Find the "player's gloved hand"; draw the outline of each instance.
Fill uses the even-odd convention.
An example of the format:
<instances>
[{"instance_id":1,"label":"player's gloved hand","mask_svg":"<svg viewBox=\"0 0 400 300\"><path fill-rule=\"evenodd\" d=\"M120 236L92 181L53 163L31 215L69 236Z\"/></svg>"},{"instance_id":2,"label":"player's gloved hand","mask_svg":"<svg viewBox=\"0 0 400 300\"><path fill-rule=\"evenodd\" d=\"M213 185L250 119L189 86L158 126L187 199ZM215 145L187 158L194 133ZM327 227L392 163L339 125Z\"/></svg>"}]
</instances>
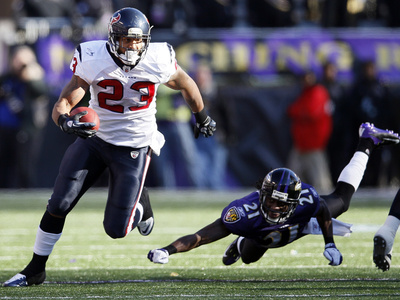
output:
<instances>
[{"instance_id":1,"label":"player's gloved hand","mask_svg":"<svg viewBox=\"0 0 400 300\"><path fill-rule=\"evenodd\" d=\"M154 263L166 264L169 260L169 254L167 250L163 249L156 249L149 251L149 252L147 256L150 261Z\"/></svg>"},{"instance_id":2,"label":"player's gloved hand","mask_svg":"<svg viewBox=\"0 0 400 300\"><path fill-rule=\"evenodd\" d=\"M329 243L325 245L325 247L324 256L330 261L329 265L333 266L337 266L341 264L343 260L342 254L340 252L336 247L334 243Z\"/></svg>"},{"instance_id":3,"label":"player's gloved hand","mask_svg":"<svg viewBox=\"0 0 400 300\"><path fill-rule=\"evenodd\" d=\"M203 110L197 113L194 113L195 119L196 119L196 123L194 129L194 133L196 140L201 132L206 138L213 135L213 134L216 129L216 121L212 120L206 113L204 108Z\"/></svg>"},{"instance_id":4,"label":"player's gloved hand","mask_svg":"<svg viewBox=\"0 0 400 300\"><path fill-rule=\"evenodd\" d=\"M96 124L92 122L80 122L79 120L80 118L88 113L87 111L83 111L73 116L69 116L66 114L62 115L58 118L58 122L59 126L63 132L65 132L69 134L75 134L85 139L92 136L96 133L96 130L93 130L89 128L93 128Z\"/></svg>"}]
</instances>

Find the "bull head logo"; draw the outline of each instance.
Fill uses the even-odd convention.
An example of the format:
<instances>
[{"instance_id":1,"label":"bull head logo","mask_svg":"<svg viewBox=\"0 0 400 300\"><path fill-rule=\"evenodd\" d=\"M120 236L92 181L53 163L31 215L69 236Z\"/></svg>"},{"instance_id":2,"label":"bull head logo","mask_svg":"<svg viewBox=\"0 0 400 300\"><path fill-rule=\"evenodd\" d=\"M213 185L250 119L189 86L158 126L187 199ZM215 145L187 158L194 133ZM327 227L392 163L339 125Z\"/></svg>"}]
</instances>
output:
<instances>
[{"instance_id":1,"label":"bull head logo","mask_svg":"<svg viewBox=\"0 0 400 300\"><path fill-rule=\"evenodd\" d=\"M121 15L119 13L116 17L112 17L110 24L112 25L119 21L121 19Z\"/></svg>"}]
</instances>

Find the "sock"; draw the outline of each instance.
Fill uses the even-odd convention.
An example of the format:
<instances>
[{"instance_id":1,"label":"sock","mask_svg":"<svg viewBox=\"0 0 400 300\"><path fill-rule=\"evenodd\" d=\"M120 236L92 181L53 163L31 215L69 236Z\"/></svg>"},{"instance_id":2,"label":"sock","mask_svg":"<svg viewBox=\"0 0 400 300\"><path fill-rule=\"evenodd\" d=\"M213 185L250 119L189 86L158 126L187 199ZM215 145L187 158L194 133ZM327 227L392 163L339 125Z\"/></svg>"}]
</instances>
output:
<instances>
[{"instance_id":1,"label":"sock","mask_svg":"<svg viewBox=\"0 0 400 300\"><path fill-rule=\"evenodd\" d=\"M338 179L338 183L340 181L347 183L351 185L355 188L355 191L357 191L363 177L368 161L369 157L367 153L360 151L356 151L350 161L342 171ZM362 140L370 140L368 139L359 139Z\"/></svg>"},{"instance_id":2,"label":"sock","mask_svg":"<svg viewBox=\"0 0 400 300\"><path fill-rule=\"evenodd\" d=\"M143 210L142 217L143 220L146 220L152 216L152 212L150 204L149 194L147 188L145 187L143 187L143 189L139 202L142 206Z\"/></svg>"},{"instance_id":3,"label":"sock","mask_svg":"<svg viewBox=\"0 0 400 300\"><path fill-rule=\"evenodd\" d=\"M61 237L61 233L58 234L50 233L43 231L39 226L37 233L35 242L33 252L41 256L49 256L51 253L55 244L59 239Z\"/></svg>"},{"instance_id":4,"label":"sock","mask_svg":"<svg viewBox=\"0 0 400 300\"><path fill-rule=\"evenodd\" d=\"M23 271L19 272L27 277L31 277L45 270L45 266L49 256L51 253L55 244L59 239L61 237L61 233L57 234L45 232L39 226L37 233L34 248L34 253L32 259L25 269Z\"/></svg>"},{"instance_id":5,"label":"sock","mask_svg":"<svg viewBox=\"0 0 400 300\"><path fill-rule=\"evenodd\" d=\"M360 138L356 149L356 153L358 151L363 152L369 156L374 148L375 148L375 145L371 138Z\"/></svg>"},{"instance_id":6,"label":"sock","mask_svg":"<svg viewBox=\"0 0 400 300\"><path fill-rule=\"evenodd\" d=\"M43 216L40 223L40 227L44 232L58 234L62 232L65 222L66 217L56 217L52 215L46 210L46 211Z\"/></svg>"},{"instance_id":7,"label":"sock","mask_svg":"<svg viewBox=\"0 0 400 300\"><path fill-rule=\"evenodd\" d=\"M31 261L30 262L23 271L19 272L24 275L28 278L38 274L41 272L45 271L45 267L48 257L49 256L41 256L34 253Z\"/></svg>"},{"instance_id":8,"label":"sock","mask_svg":"<svg viewBox=\"0 0 400 300\"><path fill-rule=\"evenodd\" d=\"M391 229L391 232L392 230L395 234L397 232L398 228L400 225L400 220L394 216L388 215L387 220L386 218L384 225L382 225Z\"/></svg>"},{"instance_id":9,"label":"sock","mask_svg":"<svg viewBox=\"0 0 400 300\"><path fill-rule=\"evenodd\" d=\"M385 254L391 254L393 246L396 233L400 224L400 220L394 216L388 215L388 216L384 223L375 234L375 237L379 236L383 237L386 242L386 249Z\"/></svg>"},{"instance_id":10,"label":"sock","mask_svg":"<svg viewBox=\"0 0 400 300\"><path fill-rule=\"evenodd\" d=\"M139 221L136 223L140 223L142 221L144 212L143 209L143 207L141 203L139 203L141 202L137 203L137 211L139 211L140 217L139 216Z\"/></svg>"}]
</instances>

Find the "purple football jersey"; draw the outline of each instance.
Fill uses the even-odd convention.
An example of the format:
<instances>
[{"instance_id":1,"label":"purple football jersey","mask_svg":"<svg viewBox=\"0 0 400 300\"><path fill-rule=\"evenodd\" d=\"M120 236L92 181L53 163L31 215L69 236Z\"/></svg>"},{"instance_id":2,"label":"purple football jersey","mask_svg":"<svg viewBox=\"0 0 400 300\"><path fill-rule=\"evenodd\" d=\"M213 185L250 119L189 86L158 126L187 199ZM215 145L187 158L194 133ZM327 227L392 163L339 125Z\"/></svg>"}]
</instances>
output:
<instances>
[{"instance_id":1,"label":"purple football jersey","mask_svg":"<svg viewBox=\"0 0 400 300\"><path fill-rule=\"evenodd\" d=\"M276 225L271 224L266 221L260 208L259 195L259 191L255 191L240 199L235 200L223 209L221 216L223 222L227 229L234 234L255 240L259 244L269 248L275 248L284 246L303 236L302 231L311 218L316 215L320 207L320 197L313 187L302 182L302 190L299 202L294 214L287 220L283 223Z\"/></svg>"}]
</instances>

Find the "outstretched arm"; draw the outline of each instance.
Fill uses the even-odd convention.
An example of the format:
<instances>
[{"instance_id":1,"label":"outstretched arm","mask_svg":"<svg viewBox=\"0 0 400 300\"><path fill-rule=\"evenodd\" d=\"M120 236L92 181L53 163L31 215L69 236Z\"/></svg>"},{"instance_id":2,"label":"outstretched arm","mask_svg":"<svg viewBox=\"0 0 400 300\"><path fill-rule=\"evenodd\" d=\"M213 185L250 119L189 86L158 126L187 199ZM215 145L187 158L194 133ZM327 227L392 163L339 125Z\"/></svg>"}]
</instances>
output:
<instances>
[{"instance_id":1,"label":"outstretched arm","mask_svg":"<svg viewBox=\"0 0 400 300\"><path fill-rule=\"evenodd\" d=\"M160 249L156 249L149 251L148 256L149 260L155 263L167 263L169 255L180 252L184 252L189 251L197 247L214 242L231 234L226 228L223 224L221 219L217 219L216 221L210 224L196 232L196 233L184 236L178 239L169 245Z\"/></svg>"},{"instance_id":2,"label":"outstretched arm","mask_svg":"<svg viewBox=\"0 0 400 300\"><path fill-rule=\"evenodd\" d=\"M316 217L318 221L320 228L321 228L325 243L325 247L324 256L330 261L330 265L334 266L341 265L343 258L340 252L336 247L333 237L333 232L331 215L329 210L325 202L325 200L321 199L320 208L318 212Z\"/></svg>"},{"instance_id":3,"label":"outstretched arm","mask_svg":"<svg viewBox=\"0 0 400 300\"><path fill-rule=\"evenodd\" d=\"M324 238L325 244L332 243L334 243L333 232L331 216L330 212L328 208L324 199L321 199L320 204L320 208L316 216L317 220L322 231L323 236Z\"/></svg>"}]
</instances>

